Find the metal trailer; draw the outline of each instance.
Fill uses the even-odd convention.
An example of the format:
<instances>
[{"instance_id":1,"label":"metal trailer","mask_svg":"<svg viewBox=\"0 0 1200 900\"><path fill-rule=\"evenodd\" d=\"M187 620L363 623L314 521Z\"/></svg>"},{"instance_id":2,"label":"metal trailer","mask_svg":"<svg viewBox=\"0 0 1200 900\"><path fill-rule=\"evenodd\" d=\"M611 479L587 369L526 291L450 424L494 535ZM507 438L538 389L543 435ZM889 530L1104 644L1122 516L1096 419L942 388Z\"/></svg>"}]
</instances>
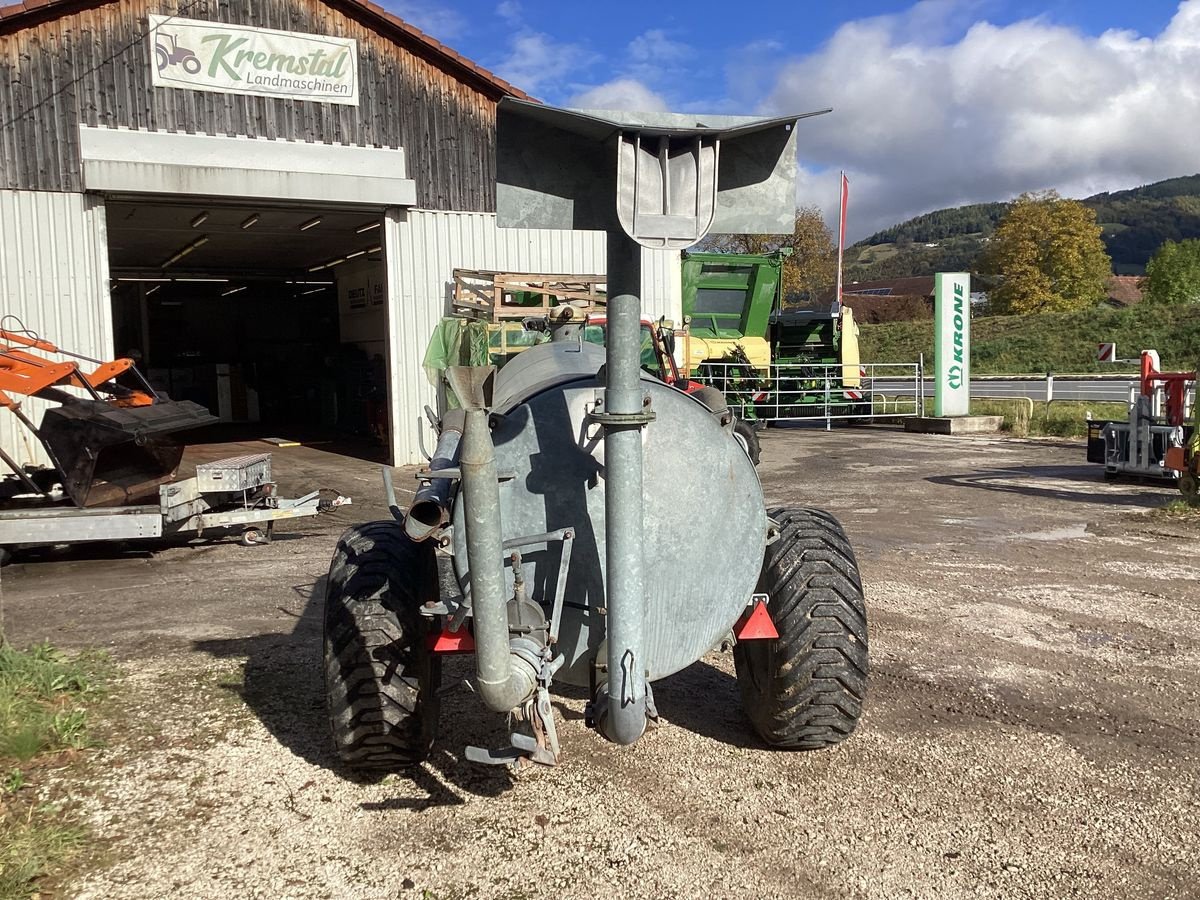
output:
<instances>
[{"instance_id":1,"label":"metal trailer","mask_svg":"<svg viewBox=\"0 0 1200 900\"><path fill-rule=\"evenodd\" d=\"M689 666L713 649L732 648L746 715L766 744L783 749L818 749L847 739L858 723L869 669L865 601L852 549L839 524L827 512L805 508L768 509L753 465L707 404L641 372L641 248L682 250L713 230L777 234L794 216L795 127L800 115L765 121L662 114L626 121L505 99L497 116L497 208L501 226L606 230L608 256L605 348L582 341L571 323L561 324L551 341L522 351L497 372L493 366L450 366L447 375L463 408L442 415L430 468L407 513L387 498L394 519L355 526L340 537L326 581L323 670L332 735L341 761L354 768L387 768L420 762L432 748L438 730L442 653L474 652L472 687L482 705L514 725L506 747L467 747L466 760L512 765L557 763L561 751L549 692L553 681L588 688L587 724L615 744L634 744L657 715L651 683Z\"/></svg>"},{"instance_id":2,"label":"metal trailer","mask_svg":"<svg viewBox=\"0 0 1200 900\"><path fill-rule=\"evenodd\" d=\"M12 549L98 541L119 541L151 539L192 534L198 537L211 530L241 529L241 541L245 546L270 542L276 521L312 516L331 508L352 502L346 497L322 502L316 490L294 499L278 497L271 476L271 453L233 457L199 465L195 476L159 486L159 503L117 507L90 507L33 505L0 510L0 555L6 556Z\"/></svg>"},{"instance_id":3,"label":"metal trailer","mask_svg":"<svg viewBox=\"0 0 1200 900\"><path fill-rule=\"evenodd\" d=\"M1174 480L1180 476L1180 467L1168 464L1193 438L1193 425L1185 421L1190 393L1194 392L1196 374L1192 372L1160 372L1158 354L1148 349L1141 354L1140 392L1130 403L1126 421L1089 421L1087 452L1087 461L1103 464L1106 479L1124 476L1147 477Z\"/></svg>"}]
</instances>

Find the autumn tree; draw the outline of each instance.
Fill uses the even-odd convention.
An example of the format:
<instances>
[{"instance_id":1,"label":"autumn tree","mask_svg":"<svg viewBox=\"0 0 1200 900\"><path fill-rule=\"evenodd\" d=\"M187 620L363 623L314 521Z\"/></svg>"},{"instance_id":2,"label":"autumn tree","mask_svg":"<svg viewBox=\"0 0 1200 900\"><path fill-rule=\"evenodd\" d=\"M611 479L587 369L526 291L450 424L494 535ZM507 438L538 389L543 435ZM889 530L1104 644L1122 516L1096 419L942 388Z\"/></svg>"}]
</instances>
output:
<instances>
[{"instance_id":1,"label":"autumn tree","mask_svg":"<svg viewBox=\"0 0 1200 900\"><path fill-rule=\"evenodd\" d=\"M1022 314L1047 311L1067 311L1085 308L1105 299L1111 267L1093 211L1077 201L1064 199L1051 191L1037 194L1025 194L1018 198L996 228L981 261L981 271L999 276L1001 280L990 296L990 305L994 312Z\"/></svg>"},{"instance_id":2,"label":"autumn tree","mask_svg":"<svg viewBox=\"0 0 1200 900\"><path fill-rule=\"evenodd\" d=\"M716 252L762 254L788 246L793 252L783 265L783 297L806 294L813 296L833 286L836 279L836 245L819 209L805 206L797 211L792 235L745 234L741 235L712 235L704 243L704 249Z\"/></svg>"},{"instance_id":3,"label":"autumn tree","mask_svg":"<svg viewBox=\"0 0 1200 900\"><path fill-rule=\"evenodd\" d=\"M1176 304L1200 302L1200 240L1191 239L1180 242L1168 241L1161 246L1147 264L1142 286L1146 300L1153 303Z\"/></svg>"}]
</instances>

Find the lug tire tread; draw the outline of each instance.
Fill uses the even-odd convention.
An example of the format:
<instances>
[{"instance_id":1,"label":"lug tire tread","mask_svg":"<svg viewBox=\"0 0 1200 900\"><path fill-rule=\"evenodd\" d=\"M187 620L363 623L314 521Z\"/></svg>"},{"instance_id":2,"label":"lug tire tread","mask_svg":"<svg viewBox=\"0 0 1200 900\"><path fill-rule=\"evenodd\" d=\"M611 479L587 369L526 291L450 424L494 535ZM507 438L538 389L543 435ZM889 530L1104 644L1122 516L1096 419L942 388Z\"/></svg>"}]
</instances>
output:
<instances>
[{"instance_id":1,"label":"lug tire tread","mask_svg":"<svg viewBox=\"0 0 1200 900\"><path fill-rule=\"evenodd\" d=\"M420 762L428 753L436 733L440 663L424 646L430 624L417 609L438 586L432 548L410 541L396 522L384 521L351 527L340 538L328 574L324 622L324 670L328 711L335 749L342 762L353 768L373 769L392 768Z\"/></svg>"},{"instance_id":2,"label":"lug tire tread","mask_svg":"<svg viewBox=\"0 0 1200 900\"><path fill-rule=\"evenodd\" d=\"M772 597L769 609L781 637L773 642L745 642L735 646L735 662L747 714L765 743L781 749L819 749L840 743L854 731L861 715L869 670L867 619L861 582L854 553L838 521L826 511L803 508L773 509L768 514L782 527L779 539L767 549L758 588Z\"/></svg>"}]
</instances>

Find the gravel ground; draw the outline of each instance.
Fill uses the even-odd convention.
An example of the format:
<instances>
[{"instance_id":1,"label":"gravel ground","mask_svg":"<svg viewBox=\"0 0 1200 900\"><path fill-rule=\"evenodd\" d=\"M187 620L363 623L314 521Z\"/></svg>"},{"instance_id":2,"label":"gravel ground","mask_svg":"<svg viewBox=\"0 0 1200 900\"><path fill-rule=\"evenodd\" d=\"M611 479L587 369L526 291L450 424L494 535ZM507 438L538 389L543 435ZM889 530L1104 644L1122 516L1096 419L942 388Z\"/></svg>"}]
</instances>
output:
<instances>
[{"instance_id":1,"label":"gravel ground","mask_svg":"<svg viewBox=\"0 0 1200 900\"><path fill-rule=\"evenodd\" d=\"M1195 530L1144 514L1172 496L1160 486L1104 483L1078 443L918 436L881 429L764 432L762 478L769 502L821 504L840 516L858 551L869 603L873 670L867 711L858 733L836 750L791 755L762 749L743 719L730 656L716 653L655 687L662 723L632 749L608 745L583 727L580 693L557 697L564 763L517 777L461 762L465 744L499 745L504 726L462 688L446 694L439 747L421 769L368 784L338 769L327 744L318 664L322 577L341 527L380 514L373 467L304 447L276 457L297 488L330 480L356 496L356 507L298 525L268 547L245 549L232 544L26 558L3 571L9 637L109 647L125 672L122 715L80 782L67 786L104 839L103 860L69 886L76 897L701 897L1197 897L1200 819L1196 801L1200 728L1200 586ZM461 682L468 660L449 665L444 684Z\"/></svg>"}]
</instances>

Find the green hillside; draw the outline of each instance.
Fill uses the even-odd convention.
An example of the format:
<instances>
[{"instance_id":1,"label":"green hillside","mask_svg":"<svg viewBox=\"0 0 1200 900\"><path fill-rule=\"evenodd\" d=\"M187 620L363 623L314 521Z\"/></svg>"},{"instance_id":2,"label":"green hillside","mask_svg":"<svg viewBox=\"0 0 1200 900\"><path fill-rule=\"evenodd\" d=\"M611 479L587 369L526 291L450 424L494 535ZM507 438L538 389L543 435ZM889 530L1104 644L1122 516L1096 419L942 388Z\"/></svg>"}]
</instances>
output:
<instances>
[{"instance_id":1,"label":"green hillside","mask_svg":"<svg viewBox=\"0 0 1200 900\"><path fill-rule=\"evenodd\" d=\"M938 271L974 271L984 240L1007 211L1007 203L985 203L933 211L880 231L846 250L846 280L863 281L932 274ZM1164 241L1200 238L1200 174L1165 180L1130 190L1098 194L1081 201L1096 211L1108 252L1117 274L1141 274L1148 259Z\"/></svg>"},{"instance_id":2,"label":"green hillside","mask_svg":"<svg viewBox=\"0 0 1200 900\"><path fill-rule=\"evenodd\" d=\"M1159 351L1164 369L1195 370L1200 352L1200 307L1167 307L1143 305L1127 309L1100 308L1081 312L979 318L972 321L972 361L974 374L1117 372L1135 370L1136 366L1113 367L1095 361L1097 343L1115 341L1121 357L1134 358L1145 348ZM861 326L860 338L862 360L867 363L893 363L915 361L921 352L931 365L933 350L933 322L929 320Z\"/></svg>"}]
</instances>

